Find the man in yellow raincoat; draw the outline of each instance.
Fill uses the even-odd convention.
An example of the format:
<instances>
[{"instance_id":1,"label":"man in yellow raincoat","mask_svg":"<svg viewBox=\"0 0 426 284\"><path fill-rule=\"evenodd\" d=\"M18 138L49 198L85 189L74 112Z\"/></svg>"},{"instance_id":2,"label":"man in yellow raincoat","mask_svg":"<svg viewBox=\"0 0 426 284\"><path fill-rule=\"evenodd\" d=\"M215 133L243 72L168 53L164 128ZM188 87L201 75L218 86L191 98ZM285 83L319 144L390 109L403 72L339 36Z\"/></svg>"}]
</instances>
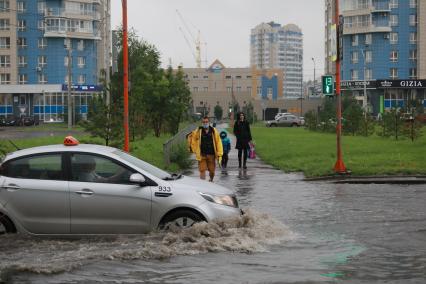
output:
<instances>
[{"instance_id":1,"label":"man in yellow raincoat","mask_svg":"<svg viewBox=\"0 0 426 284\"><path fill-rule=\"evenodd\" d=\"M202 126L194 130L190 135L190 148L195 154L198 162L198 166L200 173L200 178L205 180L206 176L205 171L208 170L209 172L210 182L212 182L215 174L216 159L220 162L222 158L223 152L223 148L220 136L218 132L214 127L210 126L208 117L204 117L202 120Z\"/></svg>"}]
</instances>

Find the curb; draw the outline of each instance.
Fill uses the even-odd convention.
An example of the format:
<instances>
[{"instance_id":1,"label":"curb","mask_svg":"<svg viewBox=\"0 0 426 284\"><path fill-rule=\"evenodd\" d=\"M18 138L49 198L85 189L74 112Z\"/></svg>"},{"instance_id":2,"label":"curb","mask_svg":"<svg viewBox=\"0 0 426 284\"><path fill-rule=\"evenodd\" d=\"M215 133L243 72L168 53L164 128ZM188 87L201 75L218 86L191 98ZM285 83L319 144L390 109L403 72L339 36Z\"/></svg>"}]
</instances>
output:
<instances>
[{"instance_id":1,"label":"curb","mask_svg":"<svg viewBox=\"0 0 426 284\"><path fill-rule=\"evenodd\" d=\"M397 176L386 176L388 175L380 176L352 176L336 175L331 176L327 176L312 178L305 178L304 181L311 182L320 181L327 181L331 183L338 184L426 184L426 176L422 175Z\"/></svg>"}]
</instances>

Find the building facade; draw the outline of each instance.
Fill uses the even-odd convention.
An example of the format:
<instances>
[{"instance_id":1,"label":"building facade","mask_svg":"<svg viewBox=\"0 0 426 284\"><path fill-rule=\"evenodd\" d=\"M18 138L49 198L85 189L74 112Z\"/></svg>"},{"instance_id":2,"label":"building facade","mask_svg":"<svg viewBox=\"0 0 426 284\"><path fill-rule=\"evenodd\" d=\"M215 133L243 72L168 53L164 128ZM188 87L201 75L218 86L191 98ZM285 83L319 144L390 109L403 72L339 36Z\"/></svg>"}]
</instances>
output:
<instances>
[{"instance_id":1,"label":"building facade","mask_svg":"<svg viewBox=\"0 0 426 284\"><path fill-rule=\"evenodd\" d=\"M302 94L303 70L303 35L301 29L292 23L284 26L273 22L268 23L262 23L251 30L250 47L250 66L259 69L264 69L271 68L283 70L284 77L283 86L283 98L300 98Z\"/></svg>"},{"instance_id":2,"label":"building facade","mask_svg":"<svg viewBox=\"0 0 426 284\"><path fill-rule=\"evenodd\" d=\"M84 117L87 113L88 101L93 93L98 93L101 89L100 85L109 75L111 41L110 32L110 0L105 0L0 0L0 116L34 116L43 121L62 121L67 107L68 78L71 74L72 96L75 113Z\"/></svg>"},{"instance_id":3,"label":"building facade","mask_svg":"<svg viewBox=\"0 0 426 284\"><path fill-rule=\"evenodd\" d=\"M301 106L301 100L288 100L283 97L283 70L280 68L274 68L258 69L254 67L250 68L226 68L219 60L215 60L208 69L202 68L182 68L191 93L193 104L193 112L204 114L214 115L214 106L219 105L224 111L224 117L226 117L226 111L237 103L241 109L251 104L258 118L272 119L277 112L291 112L298 115L311 109L315 109L320 104L320 100L303 101Z\"/></svg>"},{"instance_id":4,"label":"building facade","mask_svg":"<svg viewBox=\"0 0 426 284\"><path fill-rule=\"evenodd\" d=\"M426 0L340 0L340 14L343 20L341 67L342 89L344 93L351 94L362 103L366 110L375 114L394 108L400 108L404 111L411 112L414 104L413 102L425 104L426 74ZM326 1L326 34L329 33L329 29L334 13L334 1ZM326 53L326 73L333 73L334 64L330 60L330 54ZM326 51L330 49L329 35L325 40Z\"/></svg>"}]
</instances>

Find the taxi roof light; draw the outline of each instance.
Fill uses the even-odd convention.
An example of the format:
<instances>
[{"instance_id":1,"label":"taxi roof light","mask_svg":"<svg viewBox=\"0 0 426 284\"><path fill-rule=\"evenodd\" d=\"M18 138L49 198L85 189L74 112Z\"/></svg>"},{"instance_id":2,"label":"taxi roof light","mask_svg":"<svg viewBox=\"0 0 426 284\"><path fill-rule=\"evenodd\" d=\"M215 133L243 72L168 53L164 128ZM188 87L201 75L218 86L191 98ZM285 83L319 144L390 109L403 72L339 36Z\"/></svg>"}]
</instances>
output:
<instances>
[{"instance_id":1,"label":"taxi roof light","mask_svg":"<svg viewBox=\"0 0 426 284\"><path fill-rule=\"evenodd\" d=\"M79 141L75 138L72 136L66 136L64 140L64 145L67 146L74 146L79 145Z\"/></svg>"}]
</instances>

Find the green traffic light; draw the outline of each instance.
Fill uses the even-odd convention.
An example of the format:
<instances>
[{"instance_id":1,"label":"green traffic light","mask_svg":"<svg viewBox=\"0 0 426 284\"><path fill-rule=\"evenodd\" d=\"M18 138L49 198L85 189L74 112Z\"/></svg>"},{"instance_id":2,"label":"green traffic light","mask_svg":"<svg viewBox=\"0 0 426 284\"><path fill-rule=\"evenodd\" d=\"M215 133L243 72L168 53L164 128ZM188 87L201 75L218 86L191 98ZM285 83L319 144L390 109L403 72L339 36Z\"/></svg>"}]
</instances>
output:
<instances>
[{"instance_id":1,"label":"green traffic light","mask_svg":"<svg viewBox=\"0 0 426 284\"><path fill-rule=\"evenodd\" d=\"M333 95L334 89L334 83L333 76L325 75L327 76L322 76L322 86L323 94L326 95Z\"/></svg>"}]
</instances>

